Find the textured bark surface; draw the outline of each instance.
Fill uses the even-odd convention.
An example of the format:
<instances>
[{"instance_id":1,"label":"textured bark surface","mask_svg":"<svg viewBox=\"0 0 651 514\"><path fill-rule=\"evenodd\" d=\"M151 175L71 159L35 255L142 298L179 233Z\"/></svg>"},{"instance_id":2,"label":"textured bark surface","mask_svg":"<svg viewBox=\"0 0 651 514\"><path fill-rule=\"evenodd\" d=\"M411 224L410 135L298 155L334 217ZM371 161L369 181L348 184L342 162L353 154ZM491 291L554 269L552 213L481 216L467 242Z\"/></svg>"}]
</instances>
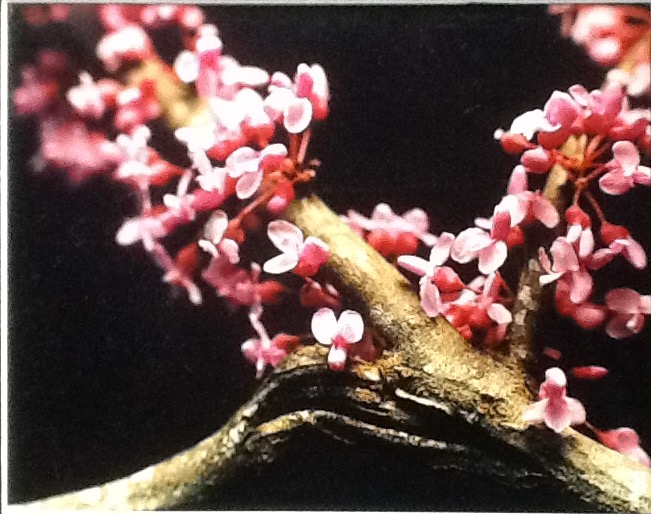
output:
<instances>
[{"instance_id":1,"label":"textured bark surface","mask_svg":"<svg viewBox=\"0 0 651 514\"><path fill-rule=\"evenodd\" d=\"M257 393L217 432L189 450L125 478L92 488L28 504L29 507L50 508L154 509L189 508L209 498L213 507L219 505L220 488L245 471L272 461L305 430L318 430L342 442L364 444L369 438L385 441L397 455L403 455L406 448L418 450L411 458L432 459L432 468L455 469L517 488L544 487L566 499L567 509L649 512L651 508L651 471L569 428L561 436L539 427L527 427L521 420L522 411L532 400L519 367L503 363L489 355L472 349L444 319L430 319L419 309L419 301L404 277L356 235L316 197L294 202L287 216L308 234L322 238L331 248L330 272L337 283L391 349L374 364L359 363L343 374L330 372L325 365L325 350L307 346L289 358L263 383Z\"/></svg>"}]
</instances>

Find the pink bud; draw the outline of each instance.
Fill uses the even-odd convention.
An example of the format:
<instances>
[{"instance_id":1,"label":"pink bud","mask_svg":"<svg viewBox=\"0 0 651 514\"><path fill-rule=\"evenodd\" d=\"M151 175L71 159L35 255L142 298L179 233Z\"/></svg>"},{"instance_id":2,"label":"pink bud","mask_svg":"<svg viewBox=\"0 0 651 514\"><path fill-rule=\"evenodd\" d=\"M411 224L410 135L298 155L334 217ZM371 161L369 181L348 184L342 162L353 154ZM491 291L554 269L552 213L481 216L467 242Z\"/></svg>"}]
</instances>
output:
<instances>
[{"instance_id":1,"label":"pink bud","mask_svg":"<svg viewBox=\"0 0 651 514\"><path fill-rule=\"evenodd\" d=\"M554 158L551 152L540 146L537 148L525 151L522 155L521 162L529 172L536 173L544 173L548 172L554 162Z\"/></svg>"}]
</instances>

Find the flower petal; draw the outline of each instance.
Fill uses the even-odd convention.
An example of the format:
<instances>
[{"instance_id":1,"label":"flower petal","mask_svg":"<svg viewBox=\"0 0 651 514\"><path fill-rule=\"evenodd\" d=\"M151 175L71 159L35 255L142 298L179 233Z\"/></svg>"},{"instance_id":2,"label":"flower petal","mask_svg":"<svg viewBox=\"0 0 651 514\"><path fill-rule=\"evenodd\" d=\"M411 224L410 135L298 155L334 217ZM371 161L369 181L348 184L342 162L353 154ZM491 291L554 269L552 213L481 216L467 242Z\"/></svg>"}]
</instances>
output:
<instances>
[{"instance_id":1,"label":"flower petal","mask_svg":"<svg viewBox=\"0 0 651 514\"><path fill-rule=\"evenodd\" d=\"M283 123L286 130L291 134L297 134L302 132L307 129L312 119L313 109L312 104L305 98L295 98L285 106Z\"/></svg>"},{"instance_id":2,"label":"flower petal","mask_svg":"<svg viewBox=\"0 0 651 514\"><path fill-rule=\"evenodd\" d=\"M397 262L399 265L407 270L420 276L426 275L432 271L431 267L429 262L419 257L411 255L403 255L398 257Z\"/></svg>"},{"instance_id":3,"label":"flower petal","mask_svg":"<svg viewBox=\"0 0 651 514\"><path fill-rule=\"evenodd\" d=\"M290 222L283 220L274 220L269 223L267 231L268 236L276 248L282 252L294 255L295 253L297 260L304 241L304 237L302 231Z\"/></svg>"},{"instance_id":4,"label":"flower petal","mask_svg":"<svg viewBox=\"0 0 651 514\"><path fill-rule=\"evenodd\" d=\"M332 309L324 307L318 310L313 316L311 322L311 329L314 336L319 343L325 345L331 345L333 340L337 333L338 324Z\"/></svg>"},{"instance_id":5,"label":"flower petal","mask_svg":"<svg viewBox=\"0 0 651 514\"><path fill-rule=\"evenodd\" d=\"M364 324L361 316L358 312L351 310L344 310L340 316L337 325L337 333L340 335L350 344L358 342L363 337Z\"/></svg>"},{"instance_id":6,"label":"flower petal","mask_svg":"<svg viewBox=\"0 0 651 514\"><path fill-rule=\"evenodd\" d=\"M236 185L236 194L239 199L247 199L254 195L262 183L264 175L263 170L260 169L251 173L246 173L240 177Z\"/></svg>"},{"instance_id":7,"label":"flower petal","mask_svg":"<svg viewBox=\"0 0 651 514\"><path fill-rule=\"evenodd\" d=\"M480 272L487 275L493 273L503 265L507 257L508 251L506 243L503 241L495 241L495 242L480 252L479 257L478 268Z\"/></svg>"},{"instance_id":8,"label":"flower petal","mask_svg":"<svg viewBox=\"0 0 651 514\"><path fill-rule=\"evenodd\" d=\"M292 255L285 253L283 253L265 262L263 266L263 270L268 273L273 274L279 274L284 273L293 269L298 263L299 259L297 255Z\"/></svg>"}]
</instances>

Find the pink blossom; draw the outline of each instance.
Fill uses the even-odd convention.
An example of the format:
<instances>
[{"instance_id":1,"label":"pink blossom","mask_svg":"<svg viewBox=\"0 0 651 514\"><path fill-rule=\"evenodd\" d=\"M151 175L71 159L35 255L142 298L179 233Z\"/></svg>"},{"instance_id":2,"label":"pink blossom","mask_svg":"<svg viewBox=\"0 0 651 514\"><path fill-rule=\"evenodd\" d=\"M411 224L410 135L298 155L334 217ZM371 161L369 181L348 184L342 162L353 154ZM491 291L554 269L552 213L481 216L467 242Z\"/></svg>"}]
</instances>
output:
<instances>
[{"instance_id":1,"label":"pink blossom","mask_svg":"<svg viewBox=\"0 0 651 514\"><path fill-rule=\"evenodd\" d=\"M236 191L238 198L243 199L250 198L258 189L262 183L265 170L276 170L282 163L287 153L286 147L281 144L273 144L266 147L260 152L248 147L237 148L226 160L226 167L229 177L238 178L236 186Z\"/></svg>"},{"instance_id":2,"label":"pink blossom","mask_svg":"<svg viewBox=\"0 0 651 514\"><path fill-rule=\"evenodd\" d=\"M136 88L125 89L118 94L116 98L116 111L114 119L114 124L117 129L123 132L129 133L136 128L158 117L162 113L157 97L157 86L154 80L148 79L142 81L140 85Z\"/></svg>"},{"instance_id":3,"label":"pink blossom","mask_svg":"<svg viewBox=\"0 0 651 514\"><path fill-rule=\"evenodd\" d=\"M326 243L315 237L310 236L304 240L303 234L299 228L284 220L274 220L269 223L267 233L272 242L282 253L264 263L263 268L266 273L279 274L292 270L297 274L308 277L314 275L327 261L329 254L329 249Z\"/></svg>"},{"instance_id":4,"label":"pink blossom","mask_svg":"<svg viewBox=\"0 0 651 514\"><path fill-rule=\"evenodd\" d=\"M615 140L622 140L637 141L640 148L643 148L643 141L647 132L651 118L651 109L631 109L626 98L625 100L623 108L615 118L609 130L608 135Z\"/></svg>"},{"instance_id":5,"label":"pink blossom","mask_svg":"<svg viewBox=\"0 0 651 514\"><path fill-rule=\"evenodd\" d=\"M36 66L25 66L21 68L21 84L12 94L14 104L19 115L31 115L43 113L56 104L58 100L59 90L59 83L62 77L69 69L69 64L66 57L57 51L47 50L41 50L38 55Z\"/></svg>"},{"instance_id":6,"label":"pink blossom","mask_svg":"<svg viewBox=\"0 0 651 514\"><path fill-rule=\"evenodd\" d=\"M500 296L503 280L499 273L493 273L487 277L480 276L473 280L457 299L450 304L445 306L444 313L447 319L457 328L461 325L468 325L468 328L479 333L484 333L482 344L489 345L496 345L504 340L508 326L512 321L512 314L503 304ZM481 289L478 295L475 291Z\"/></svg>"},{"instance_id":7,"label":"pink blossom","mask_svg":"<svg viewBox=\"0 0 651 514\"><path fill-rule=\"evenodd\" d=\"M198 94L203 97L211 99L218 98L225 100L232 100L238 91L244 88L259 87L265 85L269 82L269 74L263 69L251 66L242 66L231 56L222 55L222 42L214 25L202 25L198 30L199 35L196 41L194 51L183 50L177 57L174 63L174 69L181 80L187 83L195 82Z\"/></svg>"},{"instance_id":8,"label":"pink blossom","mask_svg":"<svg viewBox=\"0 0 651 514\"><path fill-rule=\"evenodd\" d=\"M429 233L429 217L422 209L416 208L410 210L406 212L401 216L397 215L387 203L380 203L374 209L369 219L352 209L348 211L346 220L351 228L358 227L369 232L382 232L388 234L396 243L401 234L410 234L421 240L425 244L431 247L436 243L437 239L433 234ZM402 253L411 253L404 250Z\"/></svg>"},{"instance_id":9,"label":"pink blossom","mask_svg":"<svg viewBox=\"0 0 651 514\"><path fill-rule=\"evenodd\" d=\"M623 110L625 97L620 87L608 90L595 90L589 93L583 86L577 84L569 88L570 96L583 108L579 122L579 128L583 131L592 134L606 134L615 121L616 117Z\"/></svg>"},{"instance_id":10,"label":"pink blossom","mask_svg":"<svg viewBox=\"0 0 651 514\"><path fill-rule=\"evenodd\" d=\"M153 47L151 41L145 31L140 27L136 25L126 25L117 30L106 35L102 38L97 47L97 55L103 62L108 71L112 73L117 71L124 61L136 61L144 59L152 55Z\"/></svg>"},{"instance_id":11,"label":"pink blossom","mask_svg":"<svg viewBox=\"0 0 651 514\"><path fill-rule=\"evenodd\" d=\"M527 141L531 141L536 133L542 130L553 131L559 128L559 126L551 123L547 118L542 110L537 109L523 113L514 119L508 132L510 134L521 134L525 137Z\"/></svg>"},{"instance_id":12,"label":"pink blossom","mask_svg":"<svg viewBox=\"0 0 651 514\"><path fill-rule=\"evenodd\" d=\"M232 264L237 264L239 261L239 246L234 240L224 237L228 224L228 219L225 211L217 210L209 218L204 227L204 238L199 240L198 245L205 251L209 253L214 257L218 256L220 252L224 253Z\"/></svg>"},{"instance_id":13,"label":"pink blossom","mask_svg":"<svg viewBox=\"0 0 651 514\"><path fill-rule=\"evenodd\" d=\"M635 240L629 235L625 237L621 237L613 240L610 244L608 248L603 248L596 251L592 257L593 266L599 268L613 260L616 256L621 254L628 261L637 269L645 269L647 265L647 257L644 249L640 243Z\"/></svg>"},{"instance_id":14,"label":"pink blossom","mask_svg":"<svg viewBox=\"0 0 651 514\"><path fill-rule=\"evenodd\" d=\"M48 165L64 170L71 183L78 184L95 175L109 172L118 165L121 160L121 153L118 146L107 140L100 132L90 132L86 124L79 120L65 120L48 117L40 123L41 137L40 158L43 166Z\"/></svg>"},{"instance_id":15,"label":"pink blossom","mask_svg":"<svg viewBox=\"0 0 651 514\"><path fill-rule=\"evenodd\" d=\"M508 251L506 242L511 228L511 217L508 210L499 210L496 207L489 233L477 227L472 227L461 232L457 237L451 249L451 258L460 263L466 263L478 258L479 260L478 266L480 273L489 274L494 272L502 266L506 259Z\"/></svg>"},{"instance_id":16,"label":"pink blossom","mask_svg":"<svg viewBox=\"0 0 651 514\"><path fill-rule=\"evenodd\" d=\"M600 441L607 447L625 455L646 467L651 467L651 460L648 454L641 448L638 434L634 429L626 427L617 428L612 430L604 431L599 430L593 427L592 430Z\"/></svg>"},{"instance_id":17,"label":"pink blossom","mask_svg":"<svg viewBox=\"0 0 651 514\"><path fill-rule=\"evenodd\" d=\"M532 192L528 190L528 181L526 171L522 165L517 165L513 171L509 183L508 190L508 194L499 204L501 210L505 209L509 211L511 218L511 225L516 225L522 222L528 222L534 219L539 221L548 228L553 228L559 223L560 219L558 212L554 206L548 199L544 197L540 191Z\"/></svg>"},{"instance_id":18,"label":"pink blossom","mask_svg":"<svg viewBox=\"0 0 651 514\"><path fill-rule=\"evenodd\" d=\"M579 304L585 302L592 293L593 285L593 279L586 267L592 266L591 256L594 246L594 238L590 229L584 229L574 243L566 237L559 237L552 244L550 251L553 261L553 266L543 248L539 248L539 259L542 267L546 273L540 277L540 285L546 285L563 277L569 283L569 297L572 303Z\"/></svg>"},{"instance_id":19,"label":"pink blossom","mask_svg":"<svg viewBox=\"0 0 651 514\"><path fill-rule=\"evenodd\" d=\"M281 347L277 344L279 340L277 337L271 340L266 329L260 320L263 310L261 304L256 304L251 307L249 314L249 319L258 336L257 338L251 338L242 343L241 349L247 359L256 364L256 378L261 378L265 368L268 365L275 367L282 361L287 354L286 349Z\"/></svg>"},{"instance_id":20,"label":"pink blossom","mask_svg":"<svg viewBox=\"0 0 651 514\"><path fill-rule=\"evenodd\" d=\"M83 116L98 119L102 116L105 110L105 104L101 90L93 80L91 74L82 71L79 75L80 84L72 88L67 92L66 96L69 102L78 113Z\"/></svg>"},{"instance_id":21,"label":"pink blossom","mask_svg":"<svg viewBox=\"0 0 651 514\"><path fill-rule=\"evenodd\" d=\"M541 384L539 392L540 401L528 406L523 413L523 420L532 423L543 423L549 428L559 433L571 425L581 424L585 423L586 415L585 410L581 403L577 400L566 396L566 376L560 368L549 368L545 374L545 381Z\"/></svg>"},{"instance_id":22,"label":"pink blossom","mask_svg":"<svg viewBox=\"0 0 651 514\"><path fill-rule=\"evenodd\" d=\"M547 173L555 162L554 155L548 150L541 146L538 146L534 148L525 150L522 154L521 159L521 164L525 167L527 172L534 173Z\"/></svg>"},{"instance_id":23,"label":"pink blossom","mask_svg":"<svg viewBox=\"0 0 651 514\"><path fill-rule=\"evenodd\" d=\"M210 264L202 273L203 279L216 289L217 294L236 305L252 305L258 303L276 303L284 289L281 283L274 280L259 282L261 267L256 263L252 262L250 272L237 266L231 262L228 255L224 252L220 252L217 256L212 258Z\"/></svg>"},{"instance_id":24,"label":"pink blossom","mask_svg":"<svg viewBox=\"0 0 651 514\"><path fill-rule=\"evenodd\" d=\"M148 200L149 197L148 188L151 180L155 173L153 169L149 164L149 151L148 142L151 136L151 133L147 126L143 125L135 128L130 136L126 134L119 134L115 141L122 151L123 159L114 174L114 179L134 183L145 195Z\"/></svg>"},{"instance_id":25,"label":"pink blossom","mask_svg":"<svg viewBox=\"0 0 651 514\"><path fill-rule=\"evenodd\" d=\"M273 120L283 123L286 130L292 134L300 133L307 129L312 119L321 120L325 118L328 112L329 92L327 79L323 68L317 64L310 66L301 62L298 67L293 83L285 73L277 72L272 75L269 90L270 94L265 100L265 110Z\"/></svg>"},{"instance_id":26,"label":"pink blossom","mask_svg":"<svg viewBox=\"0 0 651 514\"><path fill-rule=\"evenodd\" d=\"M218 191L221 193L225 193L226 186L227 168L213 167L208 157L204 151L200 149L189 150L189 154L195 168L200 173L195 179L203 190L208 191Z\"/></svg>"},{"instance_id":27,"label":"pink blossom","mask_svg":"<svg viewBox=\"0 0 651 514\"><path fill-rule=\"evenodd\" d=\"M119 229L115 237L117 243L122 246L128 246L142 240L145 249L149 251L153 250L154 241L166 236L168 232L159 218L155 216L146 215L125 220Z\"/></svg>"},{"instance_id":28,"label":"pink blossom","mask_svg":"<svg viewBox=\"0 0 651 514\"><path fill-rule=\"evenodd\" d=\"M576 7L575 14L569 34L575 42L584 46L590 57L599 64L610 67L614 66L622 60L627 52L644 34L648 27L649 17L648 8L633 6L580 5ZM639 23L628 22L630 19L643 21Z\"/></svg>"},{"instance_id":29,"label":"pink blossom","mask_svg":"<svg viewBox=\"0 0 651 514\"><path fill-rule=\"evenodd\" d=\"M619 339L631 336L638 333L642 330L646 316L651 314L651 295L642 295L632 289L626 288L612 289L606 294L605 301L606 305L611 312L611 317L606 325L606 331L610 337Z\"/></svg>"},{"instance_id":30,"label":"pink blossom","mask_svg":"<svg viewBox=\"0 0 651 514\"><path fill-rule=\"evenodd\" d=\"M317 341L321 344L331 347L328 356L328 364L330 368L335 371L343 371L350 346L351 345L361 340L364 330L364 324L361 315L355 311L351 310L346 310L342 312L337 320L334 313L331 309L325 307L318 310L312 317L311 326L312 332Z\"/></svg>"},{"instance_id":31,"label":"pink blossom","mask_svg":"<svg viewBox=\"0 0 651 514\"><path fill-rule=\"evenodd\" d=\"M599 183L600 187L606 194L617 195L625 193L631 189L635 184L651 185L651 168L640 165L640 155L638 150L634 144L629 141L618 141L613 144L613 159L606 164L611 170L600 178Z\"/></svg>"},{"instance_id":32,"label":"pink blossom","mask_svg":"<svg viewBox=\"0 0 651 514\"><path fill-rule=\"evenodd\" d=\"M454 240L454 235L443 231L436 243L431 249L429 262L417 256L405 255L398 257L397 263L404 268L422 277L420 281L420 290L421 306L429 317L436 317L443 311L443 302L441 293L451 293L463 289L463 283L456 273L451 268L442 266L449 258L450 250Z\"/></svg>"},{"instance_id":33,"label":"pink blossom","mask_svg":"<svg viewBox=\"0 0 651 514\"><path fill-rule=\"evenodd\" d=\"M638 64L630 73L618 68L613 68L607 73L606 80L609 86L616 86L625 87L627 95L634 97L638 97L647 94L651 91L651 66L648 61Z\"/></svg>"},{"instance_id":34,"label":"pink blossom","mask_svg":"<svg viewBox=\"0 0 651 514\"><path fill-rule=\"evenodd\" d=\"M177 191L175 195L166 193L163 197L163 203L168 209L168 215L175 217L175 223L186 223L194 220L196 214L193 207L194 197L191 193L188 193L188 187L192 177L192 173L187 171L181 178L177 186Z\"/></svg>"},{"instance_id":35,"label":"pink blossom","mask_svg":"<svg viewBox=\"0 0 651 514\"><path fill-rule=\"evenodd\" d=\"M196 255L197 245L193 243L181 249L173 261L166 250L159 242L154 242L150 251L150 253L158 264L165 272L163 277L163 281L186 289L189 299L194 304L199 306L202 302L202 295L200 290L192 278L192 274L196 264Z\"/></svg>"}]
</instances>

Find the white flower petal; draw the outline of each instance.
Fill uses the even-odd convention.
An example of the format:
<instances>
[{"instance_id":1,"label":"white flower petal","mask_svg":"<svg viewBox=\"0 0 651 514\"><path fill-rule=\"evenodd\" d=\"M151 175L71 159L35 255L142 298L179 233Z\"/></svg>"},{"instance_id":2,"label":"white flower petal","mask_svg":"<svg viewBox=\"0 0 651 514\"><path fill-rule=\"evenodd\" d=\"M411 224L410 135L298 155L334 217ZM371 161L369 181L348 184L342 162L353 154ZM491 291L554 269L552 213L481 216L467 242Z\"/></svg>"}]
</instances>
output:
<instances>
[{"instance_id":1,"label":"white flower petal","mask_svg":"<svg viewBox=\"0 0 651 514\"><path fill-rule=\"evenodd\" d=\"M295 255L297 259L303 244L303 233L298 227L284 220L275 220L269 223L267 231L268 236L276 248L282 252Z\"/></svg>"},{"instance_id":2,"label":"white flower petal","mask_svg":"<svg viewBox=\"0 0 651 514\"><path fill-rule=\"evenodd\" d=\"M332 309L326 308L320 308L313 316L311 322L311 329L314 336L318 342L324 345L330 345L337 332L337 321L333 312Z\"/></svg>"},{"instance_id":3,"label":"white flower petal","mask_svg":"<svg viewBox=\"0 0 651 514\"><path fill-rule=\"evenodd\" d=\"M364 329L364 324L361 316L358 312L351 310L344 310L340 316L337 325L337 333L343 337L348 343L357 343L362 337Z\"/></svg>"},{"instance_id":4,"label":"white flower petal","mask_svg":"<svg viewBox=\"0 0 651 514\"><path fill-rule=\"evenodd\" d=\"M263 266L263 270L267 273L274 274L281 274L291 270L298 264L298 255L291 255L283 253L265 262Z\"/></svg>"}]
</instances>

